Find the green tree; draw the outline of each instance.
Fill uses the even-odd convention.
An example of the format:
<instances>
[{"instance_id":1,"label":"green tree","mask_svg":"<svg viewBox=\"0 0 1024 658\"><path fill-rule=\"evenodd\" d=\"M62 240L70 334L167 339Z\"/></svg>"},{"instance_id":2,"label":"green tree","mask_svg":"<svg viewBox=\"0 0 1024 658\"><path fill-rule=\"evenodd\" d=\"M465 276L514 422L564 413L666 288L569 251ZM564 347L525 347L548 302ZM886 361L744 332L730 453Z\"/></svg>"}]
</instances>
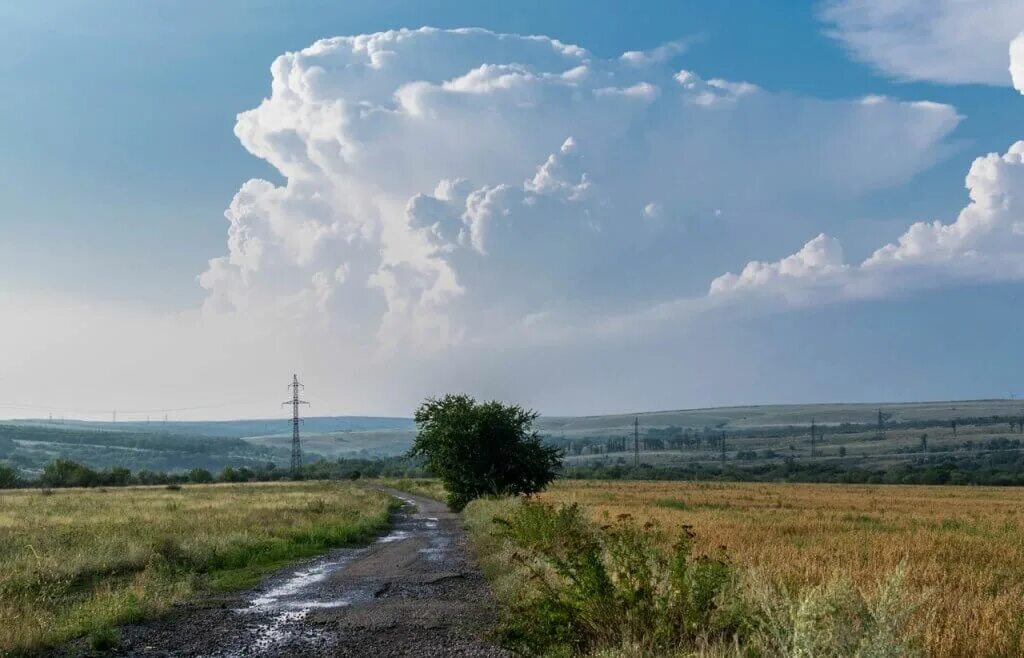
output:
<instances>
[{"instance_id":1,"label":"green tree","mask_svg":"<svg viewBox=\"0 0 1024 658\"><path fill-rule=\"evenodd\" d=\"M193 468L188 475L189 481L195 483L208 483L213 481L213 476L208 470L200 468Z\"/></svg>"},{"instance_id":2,"label":"green tree","mask_svg":"<svg viewBox=\"0 0 1024 658\"><path fill-rule=\"evenodd\" d=\"M240 482L242 479L237 471L230 466L225 466L217 477L218 481L223 482Z\"/></svg>"},{"instance_id":3,"label":"green tree","mask_svg":"<svg viewBox=\"0 0 1024 658\"><path fill-rule=\"evenodd\" d=\"M100 474L100 483L112 486L125 486L129 484L131 480L131 473L129 469L122 467L115 467L107 471Z\"/></svg>"},{"instance_id":4,"label":"green tree","mask_svg":"<svg viewBox=\"0 0 1024 658\"><path fill-rule=\"evenodd\" d=\"M419 406L414 416L418 432L409 455L424 457L429 471L443 480L448 494L448 505L457 512L475 497L530 494L541 490L554 479L561 459L561 449L545 445L531 426L539 414L516 405L508 405L495 401L478 403L469 395L447 395L439 399L429 398Z\"/></svg>"},{"instance_id":5,"label":"green tree","mask_svg":"<svg viewBox=\"0 0 1024 658\"><path fill-rule=\"evenodd\" d=\"M95 486L97 479L97 473L83 465L67 459L58 459L44 465L41 481L45 486L58 487L84 487Z\"/></svg>"},{"instance_id":6,"label":"green tree","mask_svg":"<svg viewBox=\"0 0 1024 658\"><path fill-rule=\"evenodd\" d=\"M0 464L0 489L14 488L18 486L20 480L18 475L18 471L14 468L5 464Z\"/></svg>"}]
</instances>

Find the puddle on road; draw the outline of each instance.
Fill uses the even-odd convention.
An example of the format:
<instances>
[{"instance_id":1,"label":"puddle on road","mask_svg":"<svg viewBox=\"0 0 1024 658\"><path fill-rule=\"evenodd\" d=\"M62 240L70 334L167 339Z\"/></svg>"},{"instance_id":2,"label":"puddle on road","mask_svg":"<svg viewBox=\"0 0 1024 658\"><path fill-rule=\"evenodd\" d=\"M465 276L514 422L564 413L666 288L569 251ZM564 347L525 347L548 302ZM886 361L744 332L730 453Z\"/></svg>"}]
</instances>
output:
<instances>
[{"instance_id":1,"label":"puddle on road","mask_svg":"<svg viewBox=\"0 0 1024 658\"><path fill-rule=\"evenodd\" d=\"M303 622L312 610L341 608L352 604L354 600L365 598L368 592L327 592L320 589L332 575L342 570L369 549L361 548L340 550L295 572L269 589L251 598L246 606L235 610L239 615L253 615L254 623L247 625L249 642L237 655L259 653L281 648L291 642L310 637L310 630L303 628ZM400 541L416 536L426 536L430 545L419 550L430 561L440 561L451 539L438 530L438 518L404 518L388 534L377 539L376 544L387 544ZM413 499L399 497L405 504L415 508Z\"/></svg>"},{"instance_id":2,"label":"puddle on road","mask_svg":"<svg viewBox=\"0 0 1024 658\"><path fill-rule=\"evenodd\" d=\"M390 543L403 540L411 536L410 532L402 530L397 530L384 537L380 538L377 543Z\"/></svg>"},{"instance_id":3,"label":"puddle on road","mask_svg":"<svg viewBox=\"0 0 1024 658\"><path fill-rule=\"evenodd\" d=\"M303 571L298 571L289 579L280 585L251 600L249 606L238 611L242 612L282 606L287 607L293 607L301 602L291 600L313 585L323 581L332 573L351 561L354 554L334 560L330 560Z\"/></svg>"},{"instance_id":4,"label":"puddle on road","mask_svg":"<svg viewBox=\"0 0 1024 658\"><path fill-rule=\"evenodd\" d=\"M430 534L430 545L426 547L419 549L419 553L423 555L429 560L433 562L440 561L444 556L450 543L450 537L446 534L436 532L439 520L435 517L428 517L425 522L425 527L432 532Z\"/></svg>"}]
</instances>

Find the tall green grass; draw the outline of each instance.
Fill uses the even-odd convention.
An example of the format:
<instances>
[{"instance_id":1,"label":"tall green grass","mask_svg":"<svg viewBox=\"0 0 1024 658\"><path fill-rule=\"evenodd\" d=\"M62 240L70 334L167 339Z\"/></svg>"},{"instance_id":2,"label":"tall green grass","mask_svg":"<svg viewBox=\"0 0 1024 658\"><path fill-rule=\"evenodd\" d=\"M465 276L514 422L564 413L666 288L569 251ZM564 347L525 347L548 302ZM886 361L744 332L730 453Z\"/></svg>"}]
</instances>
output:
<instances>
[{"instance_id":1,"label":"tall green grass","mask_svg":"<svg viewBox=\"0 0 1024 658\"><path fill-rule=\"evenodd\" d=\"M171 604L206 590L232 589L251 585L270 569L335 547L363 543L386 528L392 499L385 494L338 482L308 482L225 485L192 485L176 490L154 487L101 490L64 490L47 494L35 491L0 492L0 649L0 653L39 650L88 633L96 644L109 643L111 627L161 612Z\"/></svg>"}]
</instances>

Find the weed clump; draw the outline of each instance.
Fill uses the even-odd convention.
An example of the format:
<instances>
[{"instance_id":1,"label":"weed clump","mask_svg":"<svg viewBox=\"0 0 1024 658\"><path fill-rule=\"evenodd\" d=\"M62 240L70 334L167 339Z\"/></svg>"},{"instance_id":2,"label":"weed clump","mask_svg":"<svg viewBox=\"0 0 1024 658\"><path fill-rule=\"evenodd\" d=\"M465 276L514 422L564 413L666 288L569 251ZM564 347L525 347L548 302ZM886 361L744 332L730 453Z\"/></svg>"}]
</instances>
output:
<instances>
[{"instance_id":1,"label":"weed clump","mask_svg":"<svg viewBox=\"0 0 1024 658\"><path fill-rule=\"evenodd\" d=\"M797 591L788 590L771 583L757 574L748 578L746 590L758 631L752 642L759 654L777 656L844 658L886 658L919 656L912 618L916 606L904 594L905 570L902 566L881 580L874 597L868 597L846 577L836 577L826 584Z\"/></svg>"},{"instance_id":2,"label":"weed clump","mask_svg":"<svg viewBox=\"0 0 1024 658\"><path fill-rule=\"evenodd\" d=\"M693 556L693 535L688 529L669 546L661 529L651 524L640 526L625 515L600 528L587 520L576 505L558 507L530 502L519 505L507 516L495 519L496 536L513 547L512 560L531 578L533 593L514 605L502 628L509 645L530 654L585 654L599 649L629 646L643 653L662 655L692 647L709 636L728 638L740 632L739 619L718 602L734 575L724 557Z\"/></svg>"}]
</instances>

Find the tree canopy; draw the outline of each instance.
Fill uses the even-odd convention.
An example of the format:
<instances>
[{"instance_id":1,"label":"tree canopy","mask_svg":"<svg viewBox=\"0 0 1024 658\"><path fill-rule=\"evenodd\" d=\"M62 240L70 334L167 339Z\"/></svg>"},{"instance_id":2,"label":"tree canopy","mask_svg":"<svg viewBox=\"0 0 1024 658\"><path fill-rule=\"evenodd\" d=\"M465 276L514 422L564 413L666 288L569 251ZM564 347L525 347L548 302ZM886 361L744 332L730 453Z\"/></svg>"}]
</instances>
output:
<instances>
[{"instance_id":1,"label":"tree canopy","mask_svg":"<svg viewBox=\"0 0 1024 658\"><path fill-rule=\"evenodd\" d=\"M455 510L460 510L472 499L483 496L531 494L541 490L554 479L561 457L561 449L544 444L531 426L539 414L518 405L510 405L495 401L478 403L469 395L447 395L441 398L430 398L420 405L414 416L418 431L410 455L424 457L429 471L441 478L448 492L448 505Z\"/></svg>"}]
</instances>

